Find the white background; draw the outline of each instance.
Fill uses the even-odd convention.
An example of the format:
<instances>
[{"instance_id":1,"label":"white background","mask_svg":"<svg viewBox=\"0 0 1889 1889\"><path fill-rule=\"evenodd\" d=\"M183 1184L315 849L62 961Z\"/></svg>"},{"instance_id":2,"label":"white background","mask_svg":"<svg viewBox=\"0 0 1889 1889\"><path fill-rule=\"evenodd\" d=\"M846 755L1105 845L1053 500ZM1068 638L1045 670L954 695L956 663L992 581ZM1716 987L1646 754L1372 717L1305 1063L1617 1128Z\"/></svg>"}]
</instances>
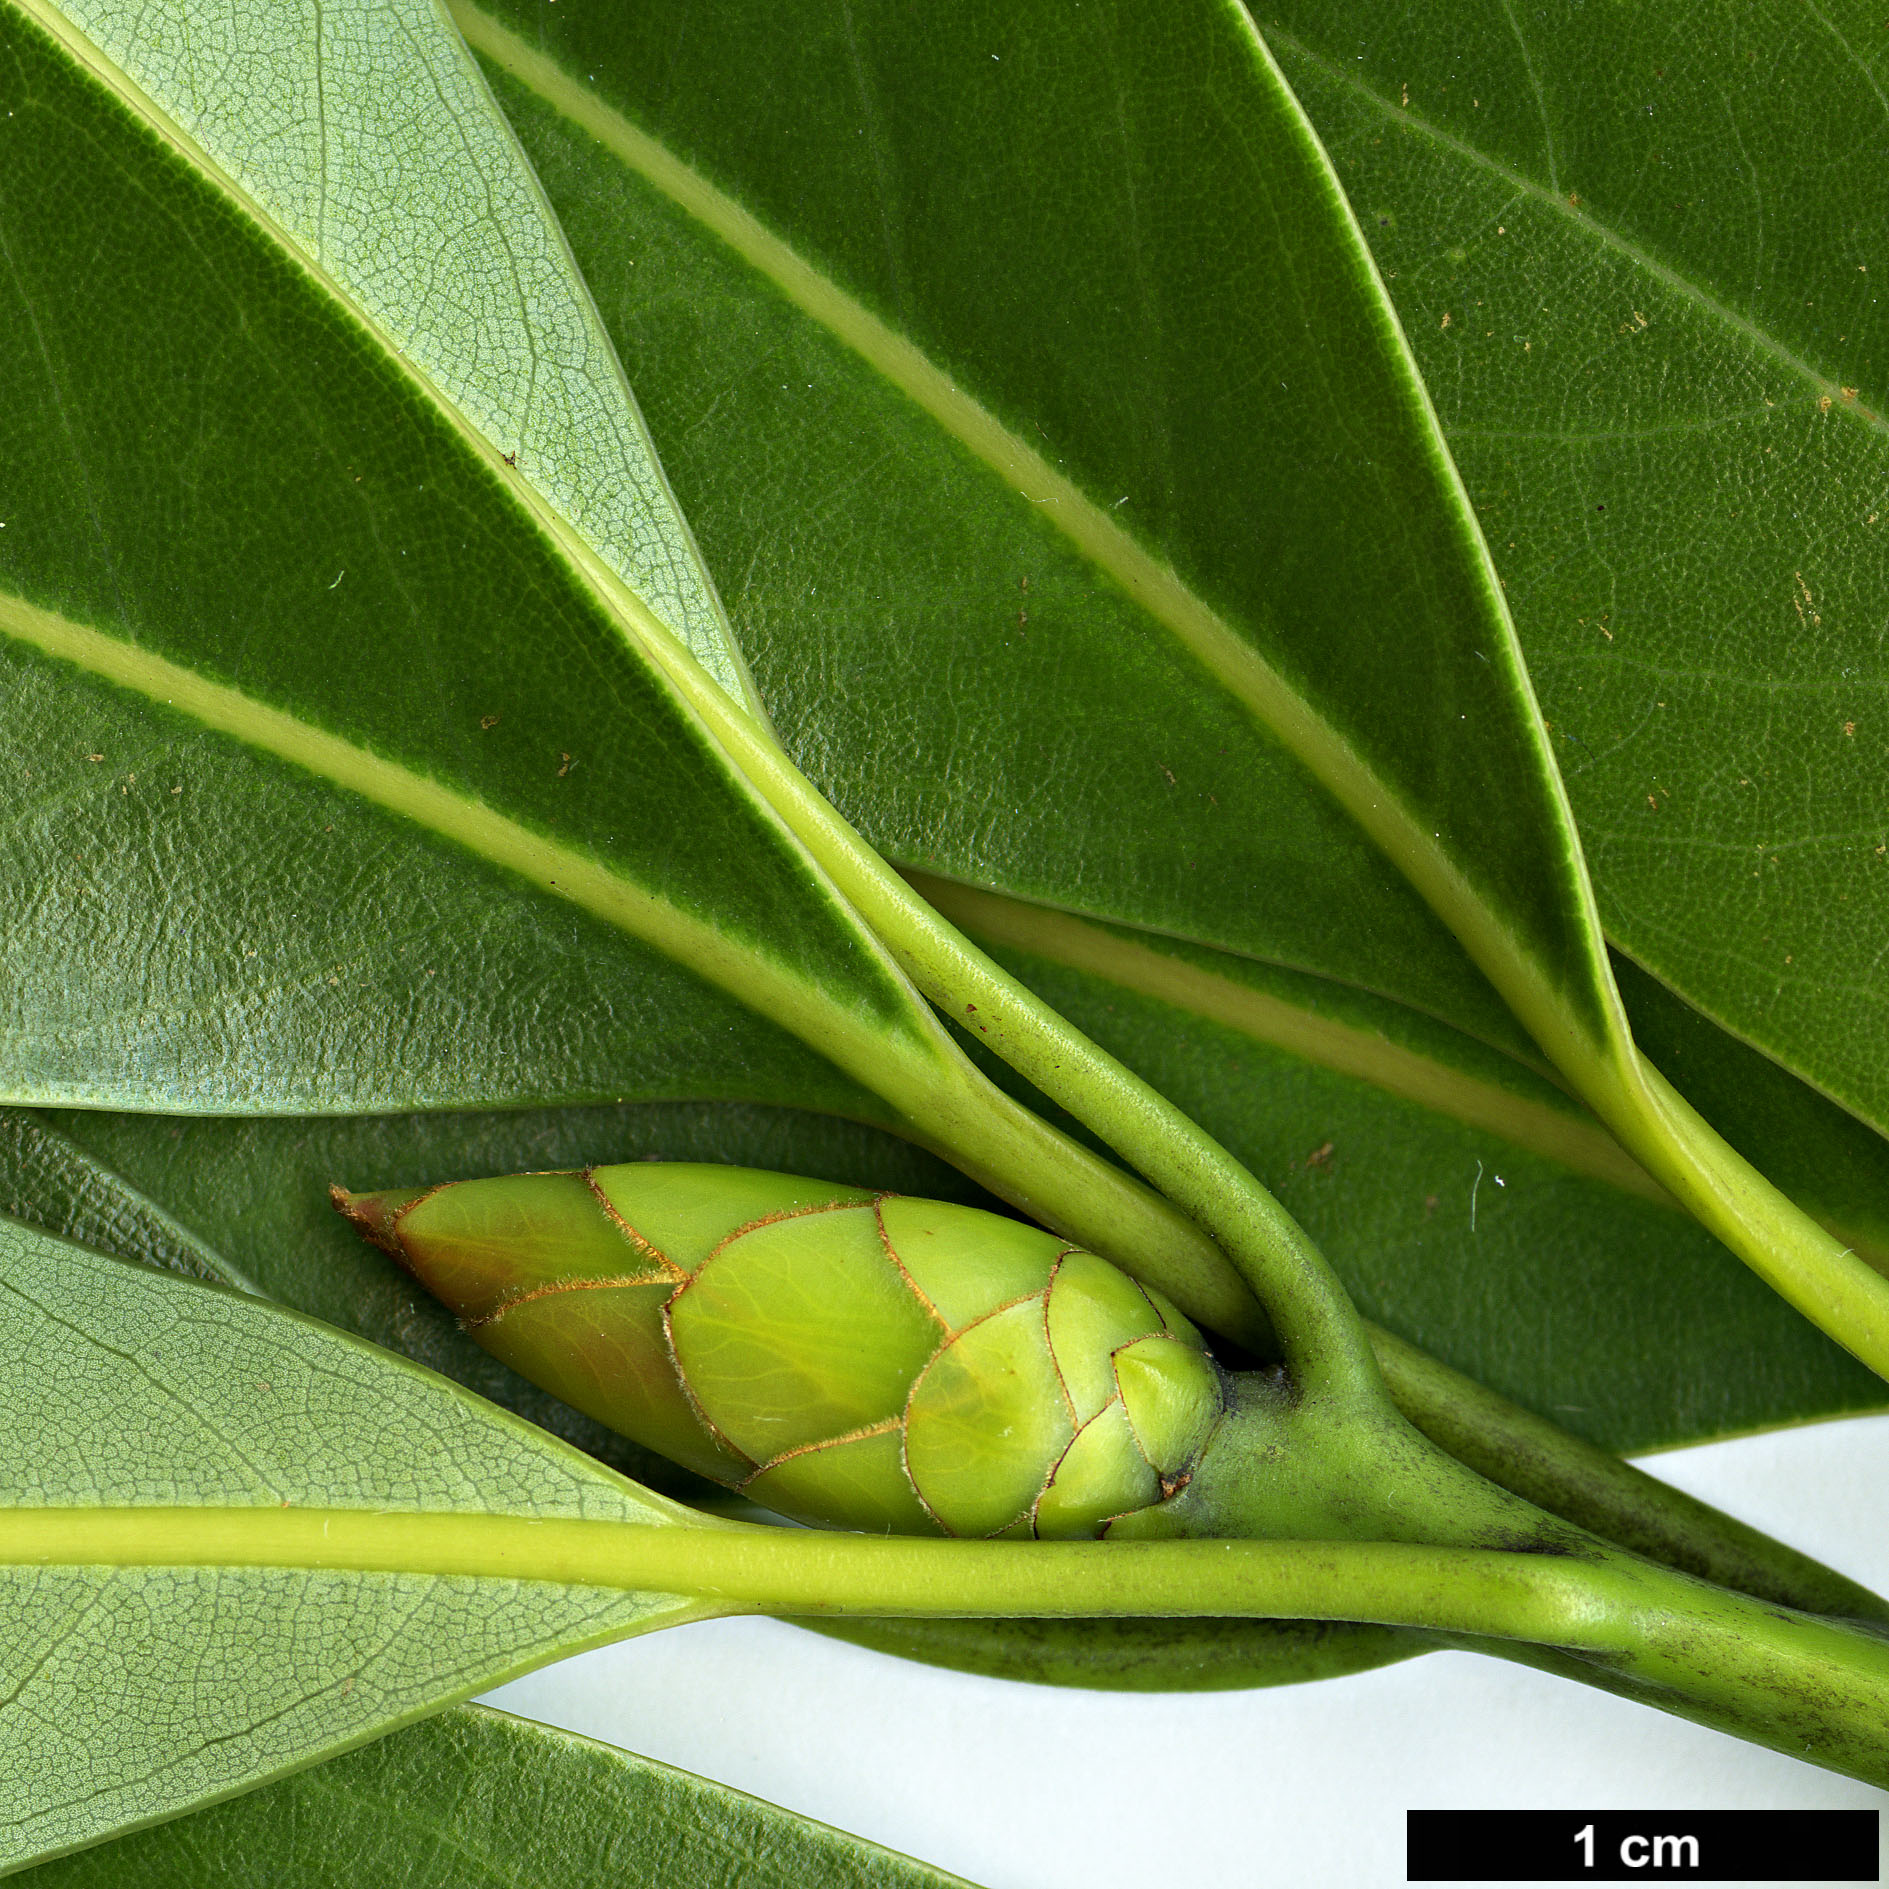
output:
<instances>
[{"instance_id":1,"label":"white background","mask_svg":"<svg viewBox=\"0 0 1889 1889\"><path fill-rule=\"evenodd\" d=\"M730 1620L671 1630L573 1659L500 1689L487 1702L665 1760L871 1838L996 1889L1157 1889L1195 1883L1275 1889L1386 1889L1402 1883L1406 1808L1886 1808L1886 1794L1581 1686L1470 1654L1435 1654L1363 1675L1281 1690L1197 1695L1107 1695L993 1681L892 1659L767 1620ZM1889 1415L1830 1424L1646 1458L1645 1467L1878 1589L1889 1590Z\"/></svg>"}]
</instances>

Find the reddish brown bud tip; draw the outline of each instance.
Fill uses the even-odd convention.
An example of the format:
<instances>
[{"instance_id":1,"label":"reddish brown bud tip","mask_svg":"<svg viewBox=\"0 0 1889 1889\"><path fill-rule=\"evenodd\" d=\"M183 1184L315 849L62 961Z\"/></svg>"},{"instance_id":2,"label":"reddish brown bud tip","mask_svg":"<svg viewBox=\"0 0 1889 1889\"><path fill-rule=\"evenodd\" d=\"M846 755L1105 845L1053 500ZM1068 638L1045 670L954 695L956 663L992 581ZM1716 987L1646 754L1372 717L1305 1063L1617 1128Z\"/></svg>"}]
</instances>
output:
<instances>
[{"instance_id":1,"label":"reddish brown bud tip","mask_svg":"<svg viewBox=\"0 0 1889 1889\"><path fill-rule=\"evenodd\" d=\"M406 1259L396 1225L400 1210L422 1196L427 1190L392 1191L355 1195L338 1185L330 1185L330 1199L334 1207L352 1222L363 1237L404 1264Z\"/></svg>"}]
</instances>

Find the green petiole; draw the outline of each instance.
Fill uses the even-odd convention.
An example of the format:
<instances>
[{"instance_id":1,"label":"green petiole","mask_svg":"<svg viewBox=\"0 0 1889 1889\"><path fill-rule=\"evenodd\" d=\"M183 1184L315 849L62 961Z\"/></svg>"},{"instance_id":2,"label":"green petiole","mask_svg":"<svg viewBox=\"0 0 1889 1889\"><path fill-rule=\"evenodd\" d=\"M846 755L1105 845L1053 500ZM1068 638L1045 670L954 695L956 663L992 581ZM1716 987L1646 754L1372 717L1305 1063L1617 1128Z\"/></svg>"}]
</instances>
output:
<instances>
[{"instance_id":1,"label":"green petiole","mask_svg":"<svg viewBox=\"0 0 1889 1889\"><path fill-rule=\"evenodd\" d=\"M1393 1334L1374 1326L1370 1330L1380 1366L1397 1407L1422 1433L1464 1464L1550 1513L1645 1558L1705 1580L1801 1610L1889 1624L1889 1602L1797 1551L1501 1397Z\"/></svg>"},{"instance_id":2,"label":"green petiole","mask_svg":"<svg viewBox=\"0 0 1889 1889\"><path fill-rule=\"evenodd\" d=\"M1264 1299L1287 1355L1306 1371L1372 1380L1370 1355L1329 1266L1266 1189L1164 1098L1033 996L913 892L806 780L770 732L722 690L671 633L618 588L646 650L704 719L733 761L797 836L925 995L954 1021L972 1024L1000 1057L1094 1131L1214 1236L1250 1276L1265 1278ZM1506 940L1482 927L1458 925L1465 945L1564 1075L1644 1168L1789 1302L1881 1376L1889 1379L1889 1282L1762 1177L1640 1055L1610 983L1612 1044L1598 1046L1569 1026L1529 965L1514 958ZM992 1158L977 1125L946 1105L954 1129L968 1133L980 1166ZM928 1108L920 1108L914 1126L935 1133ZM1446 917L1464 917L1452 903L1433 900ZM1010 1164L1000 1158L988 1171L999 1177ZM1055 1190L1039 1171L1035 1190Z\"/></svg>"},{"instance_id":3,"label":"green petiole","mask_svg":"<svg viewBox=\"0 0 1889 1889\"><path fill-rule=\"evenodd\" d=\"M10 1510L0 1522L0 1565L270 1566L529 1580L698 1596L713 1610L828 1615L1065 1617L1218 1615L1361 1621L1552 1648L1673 1710L1875 1783L1889 1783L1889 1640L1768 1605L1612 1554L1595 1559L1383 1542L1188 1541L1085 1544L933 1542L709 1522L679 1527L509 1517L260 1508Z\"/></svg>"},{"instance_id":4,"label":"green petiole","mask_svg":"<svg viewBox=\"0 0 1889 1889\"><path fill-rule=\"evenodd\" d=\"M1363 1327L1326 1259L1267 1189L1172 1103L1030 993L923 900L809 783L771 734L721 690L671 634L651 618L647 646L747 778L782 818L919 988L947 1017L978 1034L999 1057L1096 1133L1203 1230L1255 1289L1284 1355L1305 1381L1370 1390L1379 1379ZM1050 1148L992 1144L985 1129L1001 1111L980 1095L981 1115L966 1118L945 1097L922 1112L903 1103L919 1131L937 1136L944 1151L974 1174L996 1174L1002 1195L1062 1193L1062 1184L1042 1160ZM1094 1249L1149 1277L1192 1312L1197 1303L1176 1278L1154 1271L1119 1223L1105 1228ZM1084 1206L1080 1231L1107 1218ZM1077 1221L1053 1212L1049 1222L1078 1233ZM1207 1270L1204 1254L1188 1267L1191 1274ZM1176 1246L1169 1227L1163 1249Z\"/></svg>"}]
</instances>

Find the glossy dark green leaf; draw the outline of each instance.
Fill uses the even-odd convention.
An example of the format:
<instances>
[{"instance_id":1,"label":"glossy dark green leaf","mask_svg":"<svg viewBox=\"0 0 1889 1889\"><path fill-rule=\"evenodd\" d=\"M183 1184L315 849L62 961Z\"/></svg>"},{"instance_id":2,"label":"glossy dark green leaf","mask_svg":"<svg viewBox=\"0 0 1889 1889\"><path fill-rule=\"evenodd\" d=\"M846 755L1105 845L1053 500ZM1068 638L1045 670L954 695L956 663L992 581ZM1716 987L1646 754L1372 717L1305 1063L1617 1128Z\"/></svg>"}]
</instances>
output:
<instances>
[{"instance_id":1,"label":"glossy dark green leaf","mask_svg":"<svg viewBox=\"0 0 1889 1889\"><path fill-rule=\"evenodd\" d=\"M1157 487L1163 528L1186 535L1172 403L1257 400L1268 390L1198 372L1186 388L1174 363L1185 345L1212 353L1252 307L1239 272L1178 310L1165 279L1096 313L1134 269L1118 248L1150 193L1181 189L1145 128L1091 113L1077 137L1097 142L1080 200L1035 182L1039 68L1020 92L1002 72L972 82L953 60L986 27L998 59L1041 56L1040 35L1091 33L1097 22L962 19L926 47L922 29L874 13L875 84L948 67L965 138L989 130L945 203L927 189L934 104L886 129L884 176L858 156L880 134L864 77L814 85L838 40L775 47L766 24L718 39L672 29L659 8L622 20L535 12L515 33L462 9L623 349L778 720L806 766L879 844L910 862L1167 937L1240 952L1274 1008L1270 1042L1389 1092L1373 1135L1397 1143L1409 1101L1500 1139L1458 1162L1465 1181L1504 1142L1658 1193L1556 1085L1447 940L1315 788L1071 539L1050 486L1022 491L1000 452L927 409L925 373L881 338L950 331L933 352L993 401L989 376L1035 375L1004 411L1045 403L1023 432L1063 454L1108 425L1141 430L1125 518ZM1860 1250L1881 1251L1889 1213L1889 1162L1810 1091L1768 1078L1725 1041L1686 1058L1683 1086L1756 1162ZM1655 1300L1677 1307L1696 1280L1686 1264L1666 1277L1662 1239L1614 1239L1608 1189L1587 1196L1594 1219L1540 1218L1525 1263L1573 1284L1585 1253L1632 1251ZM1704 1345L1686 1350L1659 1410L1624 1402L1617 1435L1689 1435L1732 1421L1739 1389ZM1591 1404L1607 1377L1597 1362L1622 1346L1658 1377L1635 1298L1594 1289L1585 1319L1588 1383L1576 1397L1511 1356L1508 1381L1529 1402ZM1446 1351L1457 1272L1414 1253L1372 1276L1429 1271L1422 1325ZM1384 1228L1346 1192L1320 1220L1326 1240L1363 1255ZM1138 69L1148 114L1185 95L1185 59L1166 43ZM1493 1299L1479 1274L1460 1316L1487 1331L1493 1303L1523 1303L1533 1288L1518 1278ZM1109 387L1101 416L1075 415L1067 387L1080 366ZM1815 1412L1816 1369L1770 1407ZM1015 317L997 338L963 284ZM881 190L904 214L879 226L862 209ZM1186 431L1189 458L1222 439L1204 422ZM1856 1391L1841 1368L1824 1383L1841 1409ZM1110 28L1089 46L1098 67L1120 50ZM1510 809L1491 795L1488 829L1506 833ZM823 101L815 113L781 107L803 90ZM1062 217L1084 240L1051 241Z\"/></svg>"},{"instance_id":2,"label":"glossy dark green leaf","mask_svg":"<svg viewBox=\"0 0 1889 1889\"><path fill-rule=\"evenodd\" d=\"M366 1512L384 1520L449 1515L496 1528L509 1516L687 1525L689 1515L455 1386L360 1341L253 1298L97 1253L14 1223L0 1223L0 1339L7 1361L0 1422L9 1554L0 1574L0 1800L6 1807L0 1869L79 1847L296 1769L586 1645L700 1616L685 1599L534 1579L322 1568L318 1551L245 1566L192 1557L216 1538L204 1509L293 1524L286 1511ZM121 1548L128 1516L172 1532L160 1560ZM99 1510L113 1512L109 1537L81 1533ZM50 1531L36 1552L20 1541L37 1520Z\"/></svg>"},{"instance_id":3,"label":"glossy dark green leaf","mask_svg":"<svg viewBox=\"0 0 1889 1889\"><path fill-rule=\"evenodd\" d=\"M875 8L803 20L759 7L721 10L711 30L660 7L621 13L459 9L562 218L723 589L775 720L812 777L885 849L917 864L1244 949L1404 998L1512 1046L1518 1033L1448 935L1298 762L1252 718L1245 664L1258 648L1394 774L1483 860L1536 939L1563 922L1565 847L1495 642L1478 657L1461 641L1490 620L1391 350L1374 330L1369 291L1241 13L1210 3L1139 21L1052 9L954 9L946 21ZM1488 732L1474 743L1401 709L1441 691ZM1324 537L1354 503L1374 521L1367 547ZM1218 260L1239 242L1256 258L1229 283Z\"/></svg>"},{"instance_id":4,"label":"glossy dark green leaf","mask_svg":"<svg viewBox=\"0 0 1889 1889\"><path fill-rule=\"evenodd\" d=\"M539 435L596 416L555 345L588 305L526 171L452 32L430 12L329 14L328 108L352 114L314 184L295 165L324 135L290 112L276 139L253 115L287 108L265 88L209 84L208 70L302 71L308 36L259 8L162 17L77 8L135 79L50 9L8 9L0 71L6 327L23 340L0 362L0 619L6 769L19 802L10 852L5 1091L19 1099L272 1111L704 1092L803 1100L884 1114L782 1029L894 1045L931 1029L877 952L632 639L645 607L603 562L614 528L570 502L601 552L550 506L566 473ZM711 600L691 566L635 497L627 393L618 431L589 454L652 542L616 545L628 574L682 620ZM409 283L398 266L417 252L438 273ZM482 382L455 405L453 364Z\"/></svg>"},{"instance_id":5,"label":"glossy dark green leaf","mask_svg":"<svg viewBox=\"0 0 1889 1889\"><path fill-rule=\"evenodd\" d=\"M321 1766L145 1832L42 1866L28 1878L39 1889L276 1889L470 1889L486 1883L563 1889L720 1889L736 1880L747 1889L942 1889L960 1879L715 1783L601 1744L480 1707L457 1708Z\"/></svg>"},{"instance_id":6,"label":"glossy dark green leaf","mask_svg":"<svg viewBox=\"0 0 1889 1889\"><path fill-rule=\"evenodd\" d=\"M1584 837L1610 936L1700 1009L1880 1127L1889 1126L1889 1065L1879 953L1889 902L1883 635L1889 518L1889 236L1889 54L1881 12L1858 4L1516 8L1478 0L1450 11L1349 0L1273 0L1255 12L1335 159L1402 316L1504 578Z\"/></svg>"}]
</instances>

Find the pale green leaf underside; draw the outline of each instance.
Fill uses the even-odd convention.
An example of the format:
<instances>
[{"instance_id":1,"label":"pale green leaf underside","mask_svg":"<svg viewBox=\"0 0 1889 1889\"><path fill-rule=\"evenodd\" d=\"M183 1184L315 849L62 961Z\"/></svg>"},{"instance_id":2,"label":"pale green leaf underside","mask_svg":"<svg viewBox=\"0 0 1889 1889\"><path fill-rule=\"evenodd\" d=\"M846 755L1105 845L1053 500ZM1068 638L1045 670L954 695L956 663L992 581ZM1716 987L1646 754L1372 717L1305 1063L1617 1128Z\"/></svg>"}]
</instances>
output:
<instances>
[{"instance_id":1,"label":"pale green leaf underside","mask_svg":"<svg viewBox=\"0 0 1889 1889\"><path fill-rule=\"evenodd\" d=\"M745 672L709 578L660 468L635 401L548 206L459 39L427 0L368 6L286 0L158 7L78 0L30 9L52 25L60 12L142 92L183 141L199 146L495 448L507 457L731 692L747 691Z\"/></svg>"},{"instance_id":2,"label":"pale green leaf underside","mask_svg":"<svg viewBox=\"0 0 1889 1889\"><path fill-rule=\"evenodd\" d=\"M688 1617L678 1599L545 1583L271 1568L9 1566L0 1587L0 1868L76 1847L307 1764L576 1647ZM553 1517L667 1524L685 1515L544 1434L415 1367L290 1312L0 1224L0 1454L12 1510L204 1508Z\"/></svg>"},{"instance_id":3,"label":"pale green leaf underside","mask_svg":"<svg viewBox=\"0 0 1889 1889\"><path fill-rule=\"evenodd\" d=\"M40 1889L308 1889L550 1889L778 1889L944 1889L959 1879L705 1779L580 1737L479 1706L467 1705L220 1806L44 1867L32 1881Z\"/></svg>"}]
</instances>

